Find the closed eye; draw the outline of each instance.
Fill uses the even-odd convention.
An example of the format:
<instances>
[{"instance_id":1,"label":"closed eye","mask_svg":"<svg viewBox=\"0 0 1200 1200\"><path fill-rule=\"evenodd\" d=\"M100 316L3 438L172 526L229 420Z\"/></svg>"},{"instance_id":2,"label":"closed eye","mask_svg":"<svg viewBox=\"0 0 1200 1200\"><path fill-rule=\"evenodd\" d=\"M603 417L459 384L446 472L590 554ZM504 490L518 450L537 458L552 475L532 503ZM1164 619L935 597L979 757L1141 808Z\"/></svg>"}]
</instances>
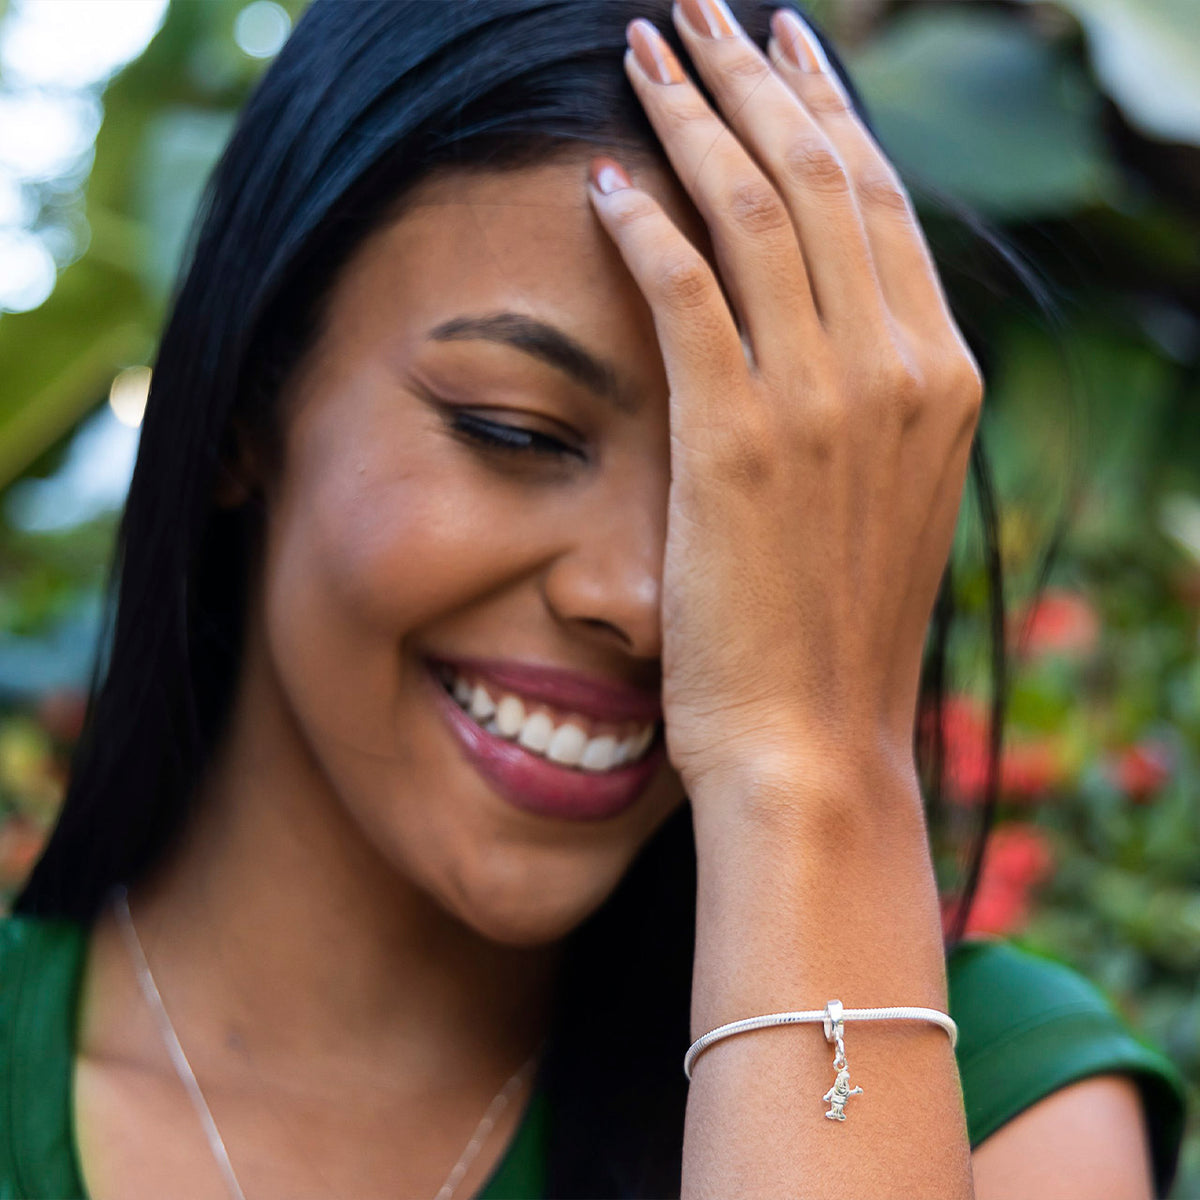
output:
<instances>
[{"instance_id":1,"label":"closed eye","mask_svg":"<svg viewBox=\"0 0 1200 1200\"><path fill-rule=\"evenodd\" d=\"M569 455L584 459L582 452L551 436L540 432L489 420L458 409L450 418L451 428L473 441L492 449L508 453L538 455L560 459Z\"/></svg>"}]
</instances>

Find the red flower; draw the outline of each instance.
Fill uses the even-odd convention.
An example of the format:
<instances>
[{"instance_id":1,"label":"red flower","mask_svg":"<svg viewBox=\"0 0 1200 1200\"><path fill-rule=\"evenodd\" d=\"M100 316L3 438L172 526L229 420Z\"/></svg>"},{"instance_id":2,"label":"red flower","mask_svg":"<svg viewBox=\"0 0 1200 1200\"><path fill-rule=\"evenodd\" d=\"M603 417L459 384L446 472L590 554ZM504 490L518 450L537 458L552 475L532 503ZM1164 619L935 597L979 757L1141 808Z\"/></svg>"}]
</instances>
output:
<instances>
[{"instance_id":1,"label":"red flower","mask_svg":"<svg viewBox=\"0 0 1200 1200\"><path fill-rule=\"evenodd\" d=\"M974 895L964 930L964 935L990 934L1004 936L1019 932L1028 921L1030 909L1027 891L981 878Z\"/></svg>"},{"instance_id":2,"label":"red flower","mask_svg":"<svg viewBox=\"0 0 1200 1200\"><path fill-rule=\"evenodd\" d=\"M949 796L961 803L976 803L981 799L987 779L987 723L983 709L972 699L963 695L952 695L944 699L941 713L945 758L945 782ZM933 715L930 711L924 718L928 730L933 727Z\"/></svg>"},{"instance_id":3,"label":"red flower","mask_svg":"<svg viewBox=\"0 0 1200 1200\"><path fill-rule=\"evenodd\" d=\"M960 695L947 698L943 706L942 724L945 747L945 776L948 794L961 805L982 803L988 776L988 721L984 708L968 697ZM1051 739L1041 738L1012 743L1003 748L1000 764L1000 792L1008 799L1024 801L1037 798L1064 782L1066 772L1056 745Z\"/></svg>"},{"instance_id":4,"label":"red flower","mask_svg":"<svg viewBox=\"0 0 1200 1200\"><path fill-rule=\"evenodd\" d=\"M1030 913L1032 889L1048 877L1053 868L1053 855L1042 833L1035 827L1025 824L1006 824L995 829L989 839L980 876L964 930L964 934L992 934L1004 936L1017 932L1026 924ZM957 897L949 897L943 903L943 924L946 929L958 903Z\"/></svg>"},{"instance_id":5,"label":"red flower","mask_svg":"<svg viewBox=\"0 0 1200 1200\"><path fill-rule=\"evenodd\" d=\"M1035 658L1053 654L1074 657L1085 657L1094 650L1099 640L1100 622L1094 607L1083 595L1061 589L1046 589L1031 607L1014 619L1013 634L1019 639L1018 648L1025 657Z\"/></svg>"},{"instance_id":6,"label":"red flower","mask_svg":"<svg viewBox=\"0 0 1200 1200\"><path fill-rule=\"evenodd\" d=\"M1051 874L1054 863L1052 851L1042 831L1031 824L1009 823L996 827L989 836L983 866L983 876L1027 888L1041 882Z\"/></svg>"},{"instance_id":7,"label":"red flower","mask_svg":"<svg viewBox=\"0 0 1200 1200\"><path fill-rule=\"evenodd\" d=\"M1170 746L1163 742L1150 739L1145 739L1123 750L1109 766L1108 773L1114 784L1134 802L1143 803L1154 797L1171 779L1174 769L1174 755Z\"/></svg>"}]
</instances>

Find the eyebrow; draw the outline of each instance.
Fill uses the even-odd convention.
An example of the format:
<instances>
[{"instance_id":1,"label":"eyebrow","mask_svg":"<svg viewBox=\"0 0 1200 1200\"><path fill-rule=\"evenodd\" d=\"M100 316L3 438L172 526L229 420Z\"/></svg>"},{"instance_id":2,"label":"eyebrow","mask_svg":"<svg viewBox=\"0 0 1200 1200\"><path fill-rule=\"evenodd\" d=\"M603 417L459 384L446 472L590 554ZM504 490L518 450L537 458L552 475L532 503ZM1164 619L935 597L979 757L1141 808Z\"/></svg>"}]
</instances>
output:
<instances>
[{"instance_id":1,"label":"eyebrow","mask_svg":"<svg viewBox=\"0 0 1200 1200\"><path fill-rule=\"evenodd\" d=\"M501 312L482 316L460 316L439 324L429 332L428 338L439 341L480 340L511 346L557 369L596 395L609 401L618 411L631 416L641 407L629 391L621 385L618 369L608 360L598 357L560 328L538 319L514 312Z\"/></svg>"}]
</instances>

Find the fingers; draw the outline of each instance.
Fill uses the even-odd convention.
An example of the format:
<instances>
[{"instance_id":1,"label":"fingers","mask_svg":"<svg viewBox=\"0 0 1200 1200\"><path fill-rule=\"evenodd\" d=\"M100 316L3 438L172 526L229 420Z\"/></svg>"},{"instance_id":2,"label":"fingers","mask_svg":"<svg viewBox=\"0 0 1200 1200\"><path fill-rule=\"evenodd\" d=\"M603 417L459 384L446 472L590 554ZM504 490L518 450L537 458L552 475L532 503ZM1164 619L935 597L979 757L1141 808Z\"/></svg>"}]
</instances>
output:
<instances>
[{"instance_id":1,"label":"fingers","mask_svg":"<svg viewBox=\"0 0 1200 1200\"><path fill-rule=\"evenodd\" d=\"M711 267L649 194L634 187L622 168L609 158L593 160L589 194L596 212L651 309L669 383L672 404L671 419L672 435L691 447L700 445L699 431L727 426L738 395L737 380L745 378L746 360L738 330Z\"/></svg>"},{"instance_id":2,"label":"fingers","mask_svg":"<svg viewBox=\"0 0 1200 1200\"><path fill-rule=\"evenodd\" d=\"M937 272L909 198L895 170L856 113L815 36L792 9L778 9L771 19L772 37L768 51L782 82L796 94L845 164L868 237L872 259L889 308L905 326L913 330L933 318L943 324L948 310Z\"/></svg>"},{"instance_id":3,"label":"fingers","mask_svg":"<svg viewBox=\"0 0 1200 1200\"><path fill-rule=\"evenodd\" d=\"M647 20L630 22L625 68L675 172L707 223L716 250L719 274L746 335L753 358L769 375L796 372L827 333L853 353L865 349L873 360L890 345L915 376L925 376L933 394L959 389L959 374L978 372L949 310L927 245L897 174L859 119L810 30L788 9L775 13L769 59L746 37L720 0L678 0L672 13L681 38L720 111L716 113L685 74L667 43ZM656 228L671 225L661 213Z\"/></svg>"},{"instance_id":4,"label":"fingers","mask_svg":"<svg viewBox=\"0 0 1200 1200\"><path fill-rule=\"evenodd\" d=\"M674 9L675 23L691 58L715 99L747 158L758 160L792 219L822 322L832 331L875 326L884 305L850 175L836 148L815 118L718 0L682 0ZM691 113L702 100L684 94L659 99L642 86L639 92L670 156L672 150L671 135L691 117L694 139L702 149L713 142L712 126L723 127L721 120L705 108L708 117ZM677 138L678 154L686 162L690 157L685 139Z\"/></svg>"},{"instance_id":5,"label":"fingers","mask_svg":"<svg viewBox=\"0 0 1200 1200\"><path fill-rule=\"evenodd\" d=\"M765 365L763 355L768 349L791 346L797 337L810 338L820 332L820 323L792 216L780 193L683 72L667 43L649 22L639 19L629 25L626 70L677 176L708 225L721 273L750 342L756 361Z\"/></svg>"}]
</instances>

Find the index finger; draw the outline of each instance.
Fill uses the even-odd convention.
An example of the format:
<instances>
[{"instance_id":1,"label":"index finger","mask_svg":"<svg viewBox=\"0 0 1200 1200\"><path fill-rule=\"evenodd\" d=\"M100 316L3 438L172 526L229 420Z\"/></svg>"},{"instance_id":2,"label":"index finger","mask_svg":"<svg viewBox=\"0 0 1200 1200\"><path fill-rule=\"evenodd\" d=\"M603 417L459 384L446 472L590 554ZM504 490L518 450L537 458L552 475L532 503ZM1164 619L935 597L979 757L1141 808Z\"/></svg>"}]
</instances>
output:
<instances>
[{"instance_id":1,"label":"index finger","mask_svg":"<svg viewBox=\"0 0 1200 1200\"><path fill-rule=\"evenodd\" d=\"M700 446L704 433L728 424L737 400L738 382L746 377L746 360L739 332L712 268L649 193L634 186L619 163L602 156L591 163L589 195L598 216L650 307L670 388L670 418L673 437L692 449Z\"/></svg>"}]
</instances>

